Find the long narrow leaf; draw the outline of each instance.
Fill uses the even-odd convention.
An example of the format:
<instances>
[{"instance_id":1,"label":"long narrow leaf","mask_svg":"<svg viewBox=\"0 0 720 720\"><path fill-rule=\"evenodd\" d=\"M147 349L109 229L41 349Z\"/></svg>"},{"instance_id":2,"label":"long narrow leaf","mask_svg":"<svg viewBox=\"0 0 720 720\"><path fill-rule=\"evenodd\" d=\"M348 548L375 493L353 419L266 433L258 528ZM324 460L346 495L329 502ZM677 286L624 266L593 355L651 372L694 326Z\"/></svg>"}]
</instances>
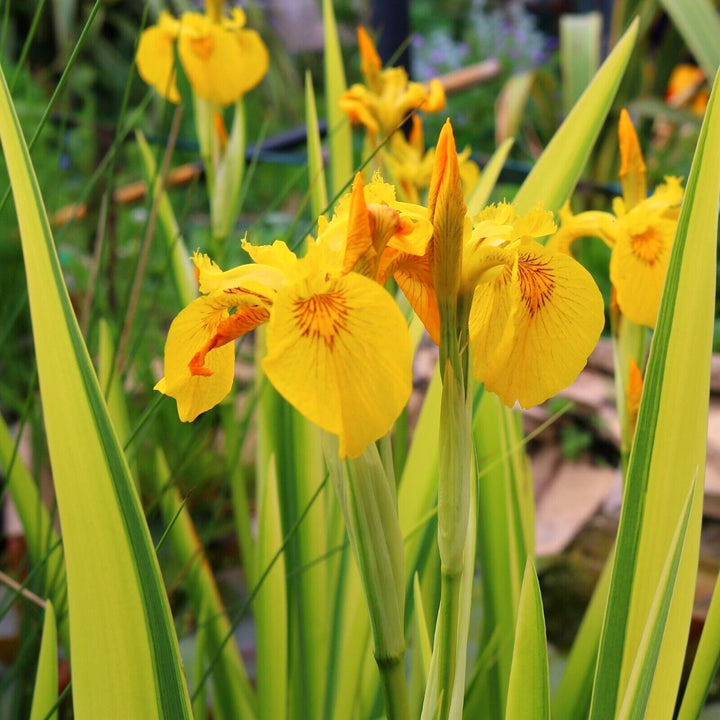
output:
<instances>
[{"instance_id":1,"label":"long narrow leaf","mask_svg":"<svg viewBox=\"0 0 720 720\"><path fill-rule=\"evenodd\" d=\"M0 416L0 466L4 471L8 487L22 525L30 559L33 564L45 563L46 567L43 573L43 591L57 609L57 631L61 643L69 652L69 636L66 577L61 541L53 527L52 520L43 503L37 486L31 474L16 451L16 445L2 416Z\"/></svg>"},{"instance_id":2,"label":"long narrow leaf","mask_svg":"<svg viewBox=\"0 0 720 720\"><path fill-rule=\"evenodd\" d=\"M698 717L716 676L717 671L720 666L720 574L718 574L710 606L705 621L699 643L688 680L677 720L693 720Z\"/></svg>"},{"instance_id":3,"label":"long narrow leaf","mask_svg":"<svg viewBox=\"0 0 720 720\"><path fill-rule=\"evenodd\" d=\"M620 720L629 720L644 717L650 694L653 676L657 666L662 641L679 566L696 486L694 481L691 486L671 542L668 554L661 574L657 592L649 611L644 632L638 650L638 654L633 666L619 714Z\"/></svg>"},{"instance_id":4,"label":"long narrow leaf","mask_svg":"<svg viewBox=\"0 0 720 720\"><path fill-rule=\"evenodd\" d=\"M288 642L287 621L288 605L286 592L284 559L281 555L265 579L255 599L254 612L256 626L257 656L258 717L283 719L287 714L288 690L287 683ZM282 543L282 533L276 473L274 467L274 458L272 458L262 486L258 490L258 536L256 566L262 573Z\"/></svg>"},{"instance_id":5,"label":"long narrow leaf","mask_svg":"<svg viewBox=\"0 0 720 720\"><path fill-rule=\"evenodd\" d=\"M524 573L518 612L518 623L515 639L506 712L505 716L506 720L541 720L550 718L549 677L547 650L542 602L539 585L532 561L528 558Z\"/></svg>"},{"instance_id":6,"label":"long narrow leaf","mask_svg":"<svg viewBox=\"0 0 720 720\"><path fill-rule=\"evenodd\" d=\"M78 719L103 717L190 718L190 705L171 616L151 539L120 444L113 430L97 379L70 303L38 185L4 76L0 74L0 134L15 201L23 248L44 418L62 527L67 571L74 710Z\"/></svg>"},{"instance_id":7,"label":"long narrow leaf","mask_svg":"<svg viewBox=\"0 0 720 720\"><path fill-rule=\"evenodd\" d=\"M325 46L324 60L328 125L328 143L330 151L331 173L330 191L333 196L337 195L350 180L353 173L352 135L349 121L339 107L339 99L346 89L345 71L332 0L322 0Z\"/></svg>"},{"instance_id":8,"label":"long narrow leaf","mask_svg":"<svg viewBox=\"0 0 720 720\"><path fill-rule=\"evenodd\" d=\"M307 70L305 78L305 111L306 117L309 184L310 188L312 215L313 220L319 216L326 208L328 204L327 187L323 163L322 152L313 84L311 74Z\"/></svg>"},{"instance_id":9,"label":"long narrow leaf","mask_svg":"<svg viewBox=\"0 0 720 720\"><path fill-rule=\"evenodd\" d=\"M52 603L48 600L45 607L45 613L37 672L30 715L30 720L57 720L58 715L56 709L58 693L58 656L56 622Z\"/></svg>"},{"instance_id":10,"label":"long narrow leaf","mask_svg":"<svg viewBox=\"0 0 720 720\"><path fill-rule=\"evenodd\" d=\"M618 697L623 697L670 544L672 530L677 526L679 513L694 476L700 486L704 476L706 449L710 366L714 317L717 221L717 202L720 191L720 104L717 78L699 139L679 220L648 364L634 444L629 464L607 611L602 634L591 711L593 720L614 716ZM669 617L648 706L648 718L671 717L680 676L685 646L693 601L701 519L701 493L696 494Z\"/></svg>"},{"instance_id":11,"label":"long narrow leaf","mask_svg":"<svg viewBox=\"0 0 720 720\"><path fill-rule=\"evenodd\" d=\"M468 704L476 714L491 713L493 708L506 706L515 632L520 595L527 558L534 556L533 522L528 533L524 527L522 506L528 494L532 508L532 481L526 470L526 458L514 422L513 412L504 406L494 394L484 392L474 417L473 431L480 472L478 512L478 558L482 572L482 624L479 644L482 653L492 644L494 661L488 672L478 676L480 681L472 685Z\"/></svg>"},{"instance_id":12,"label":"long narrow leaf","mask_svg":"<svg viewBox=\"0 0 720 720\"><path fill-rule=\"evenodd\" d=\"M202 628L202 644L210 661L214 663L210 676L213 682L214 716L219 720L233 720L238 717L251 719L256 713L256 696L250 685L242 659L232 634L233 629L221 600L215 579L191 517L178 492L171 482L172 478L164 453L156 448L155 459L155 471L152 476L153 490L158 498L158 504L164 524L169 527L165 540L176 560L183 569L183 586L193 608L198 623L205 621Z\"/></svg>"},{"instance_id":13,"label":"long narrow leaf","mask_svg":"<svg viewBox=\"0 0 720 720\"><path fill-rule=\"evenodd\" d=\"M563 110L567 114L589 84L599 65L602 35L602 15L598 12L563 15L560 19L560 56L562 77Z\"/></svg>"},{"instance_id":14,"label":"long narrow leaf","mask_svg":"<svg viewBox=\"0 0 720 720\"><path fill-rule=\"evenodd\" d=\"M542 203L546 210L558 210L569 196L587 160L614 98L631 54L637 34L637 19L626 32L598 71L593 80L555 134L519 190L514 201L519 213L529 212L535 204Z\"/></svg>"}]
</instances>

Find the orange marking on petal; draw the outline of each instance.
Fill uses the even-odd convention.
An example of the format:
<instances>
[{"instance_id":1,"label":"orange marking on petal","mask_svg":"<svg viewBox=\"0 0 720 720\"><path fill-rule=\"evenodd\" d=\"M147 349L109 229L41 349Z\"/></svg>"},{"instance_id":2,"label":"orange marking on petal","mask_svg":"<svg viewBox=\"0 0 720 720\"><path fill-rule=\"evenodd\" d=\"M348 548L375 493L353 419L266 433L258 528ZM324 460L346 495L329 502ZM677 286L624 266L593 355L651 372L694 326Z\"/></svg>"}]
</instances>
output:
<instances>
[{"instance_id":1,"label":"orange marking on petal","mask_svg":"<svg viewBox=\"0 0 720 720\"><path fill-rule=\"evenodd\" d=\"M211 33L190 39L190 46L194 54L199 58L206 59L211 55L214 49L214 43Z\"/></svg>"},{"instance_id":2,"label":"orange marking on petal","mask_svg":"<svg viewBox=\"0 0 720 720\"><path fill-rule=\"evenodd\" d=\"M205 358L210 351L236 339L257 327L269 319L270 314L268 308L255 306L237 308L236 312L220 322L214 334L192 358L188 364L191 375L211 376L213 372L204 366Z\"/></svg>"},{"instance_id":3,"label":"orange marking on petal","mask_svg":"<svg viewBox=\"0 0 720 720\"><path fill-rule=\"evenodd\" d=\"M663 243L661 234L656 228L650 227L644 232L630 236L630 242L633 255L640 261L650 267L653 267L660 259L663 248Z\"/></svg>"},{"instance_id":4,"label":"orange marking on petal","mask_svg":"<svg viewBox=\"0 0 720 720\"><path fill-rule=\"evenodd\" d=\"M518 268L518 276L522 298L531 317L535 315L551 298L555 287L555 279L552 270L548 267L549 259L527 255L519 257Z\"/></svg>"},{"instance_id":5,"label":"orange marking on petal","mask_svg":"<svg viewBox=\"0 0 720 720\"><path fill-rule=\"evenodd\" d=\"M332 292L317 295L313 295L306 299L296 300L293 305L293 314L300 328L302 336L321 341L332 351L337 335L347 330L347 321L349 312L345 296L342 292Z\"/></svg>"}]
</instances>

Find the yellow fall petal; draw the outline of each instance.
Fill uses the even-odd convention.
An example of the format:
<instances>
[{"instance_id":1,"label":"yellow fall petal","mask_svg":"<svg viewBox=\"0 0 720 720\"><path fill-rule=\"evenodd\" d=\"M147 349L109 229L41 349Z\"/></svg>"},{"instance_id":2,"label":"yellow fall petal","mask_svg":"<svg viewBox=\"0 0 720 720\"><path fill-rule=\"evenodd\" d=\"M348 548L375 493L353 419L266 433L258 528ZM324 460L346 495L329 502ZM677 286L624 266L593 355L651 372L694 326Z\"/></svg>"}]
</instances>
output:
<instances>
[{"instance_id":1,"label":"yellow fall petal","mask_svg":"<svg viewBox=\"0 0 720 720\"><path fill-rule=\"evenodd\" d=\"M222 105L228 105L235 102L244 94L257 85L267 72L269 61L267 49L258 33L252 30L240 29L236 21L225 21L220 25L214 23L206 16L198 13L188 12L183 14L178 42L178 51L182 65L194 91L198 97Z\"/></svg>"},{"instance_id":2,"label":"yellow fall petal","mask_svg":"<svg viewBox=\"0 0 720 720\"><path fill-rule=\"evenodd\" d=\"M623 314L634 323L653 328L655 325L666 274L676 226L676 221L669 219L656 217L652 223L632 223L626 221L613 250L610 262L610 279L617 291L617 302ZM632 211L624 219L632 217Z\"/></svg>"},{"instance_id":3,"label":"yellow fall petal","mask_svg":"<svg viewBox=\"0 0 720 720\"><path fill-rule=\"evenodd\" d=\"M387 433L407 402L411 391L411 346L404 318L388 293L376 283L355 273L337 277L317 277L307 282L284 287L279 291L267 332L268 353L262 364L264 371L277 390L304 415L322 428L340 436L340 457L358 457L369 444Z\"/></svg>"},{"instance_id":4,"label":"yellow fall petal","mask_svg":"<svg viewBox=\"0 0 720 720\"><path fill-rule=\"evenodd\" d=\"M213 373L207 377L191 374L188 365L194 354L202 348L215 332L218 326L227 315L227 311L212 304L204 296L195 300L178 314L171 324L166 341L164 357L164 376L154 389L176 399L179 417L182 422L191 422L201 413L215 406L231 391L234 374L234 345L230 343L210 351L205 359L205 367Z\"/></svg>"},{"instance_id":5,"label":"yellow fall petal","mask_svg":"<svg viewBox=\"0 0 720 720\"><path fill-rule=\"evenodd\" d=\"M513 268L507 267L495 281L478 287L474 295L470 318L470 333L475 377L510 407L517 401L525 408L539 404L573 382L584 366L600 335L604 322L602 297L591 276L583 267L568 255L550 252L534 241L528 241L518 253L517 263Z\"/></svg>"},{"instance_id":6,"label":"yellow fall petal","mask_svg":"<svg viewBox=\"0 0 720 720\"><path fill-rule=\"evenodd\" d=\"M149 85L156 89L160 95L174 103L180 103L180 97L176 83L176 76L174 50L174 41L178 33L178 23L167 12L163 11L157 25L145 29L141 34L137 50L136 63L141 78Z\"/></svg>"}]
</instances>

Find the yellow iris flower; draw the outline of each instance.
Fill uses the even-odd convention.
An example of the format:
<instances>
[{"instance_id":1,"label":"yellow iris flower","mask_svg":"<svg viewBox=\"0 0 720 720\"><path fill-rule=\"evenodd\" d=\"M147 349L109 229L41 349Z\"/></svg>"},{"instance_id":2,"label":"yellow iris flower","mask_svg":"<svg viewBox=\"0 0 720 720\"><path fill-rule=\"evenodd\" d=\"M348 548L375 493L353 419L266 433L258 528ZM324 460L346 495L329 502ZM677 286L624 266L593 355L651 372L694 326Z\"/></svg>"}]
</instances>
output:
<instances>
[{"instance_id":1,"label":"yellow iris flower","mask_svg":"<svg viewBox=\"0 0 720 720\"><path fill-rule=\"evenodd\" d=\"M423 253L432 231L428 221L412 207L395 202L390 187L378 180L364 189L358 177L352 195L343 199L333 220L323 220L318 240L310 240L307 254L300 259L280 240L269 246L243 245L254 262L223 272L204 254L194 255L201 295L180 312L171 324L165 346L164 375L155 389L176 399L180 420L190 421L222 400L230 391L234 375L234 340L267 321L267 354L261 364L270 382L295 408L326 431L339 435L340 456L358 457L369 443L385 435L407 402L412 388L412 353L406 322L391 296L375 279L383 276L382 254L386 247L400 247L403 251Z\"/></svg>"},{"instance_id":2,"label":"yellow iris flower","mask_svg":"<svg viewBox=\"0 0 720 720\"><path fill-rule=\"evenodd\" d=\"M441 329L438 301L457 303L456 318L467 318L469 343L472 349L474 376L510 407L517 401L525 408L541 403L574 381L584 366L601 333L604 321L602 296L590 274L569 255L547 249L536 240L555 231L552 214L538 208L525 215L517 215L513 206L507 203L490 206L473 218L464 216L459 278L445 280L437 270L442 254L455 251L443 246L441 227L452 224L452 217L464 213L454 139L449 121L442 130L436 152L435 177L454 174L457 180L450 183L434 180L433 185L439 186L438 197L431 197L437 231L424 256L398 255L393 266L396 279L435 342L439 342ZM456 190L442 190L455 184ZM469 315L462 309L469 305Z\"/></svg>"},{"instance_id":3,"label":"yellow iris flower","mask_svg":"<svg viewBox=\"0 0 720 720\"><path fill-rule=\"evenodd\" d=\"M256 31L245 28L246 16L240 8L233 8L230 17L215 16L187 11L178 20L163 10L156 25L148 28L141 34L136 61L140 76L164 97L177 104L180 98L176 83L174 48L176 42L181 64L195 94L202 99L225 106L235 103L240 97L257 85L267 72L269 61L268 51L260 36Z\"/></svg>"},{"instance_id":4,"label":"yellow iris flower","mask_svg":"<svg viewBox=\"0 0 720 720\"><path fill-rule=\"evenodd\" d=\"M622 110L619 124L619 141L621 160L620 175L624 196L613 201L613 213L590 211L573 215L567 204L560 213L561 228L548 244L549 248L569 253L572 242L581 237L599 237L611 247L610 279L615 289L617 304L622 314L634 323L654 328L676 228L683 191L680 178L668 177L648 198L646 187L646 170L637 135L627 112Z\"/></svg>"},{"instance_id":5,"label":"yellow iris flower","mask_svg":"<svg viewBox=\"0 0 720 720\"><path fill-rule=\"evenodd\" d=\"M361 57L361 69L366 84L353 84L343 95L340 100L340 107L349 117L352 123L364 125L369 136L374 140L379 135L388 136L394 133L412 111L437 112L445 107L445 94L442 84L436 79L431 81L428 88L419 83L410 82L404 68L398 67L382 69L382 63L373 43L366 31L360 26L358 30L358 41Z\"/></svg>"}]
</instances>

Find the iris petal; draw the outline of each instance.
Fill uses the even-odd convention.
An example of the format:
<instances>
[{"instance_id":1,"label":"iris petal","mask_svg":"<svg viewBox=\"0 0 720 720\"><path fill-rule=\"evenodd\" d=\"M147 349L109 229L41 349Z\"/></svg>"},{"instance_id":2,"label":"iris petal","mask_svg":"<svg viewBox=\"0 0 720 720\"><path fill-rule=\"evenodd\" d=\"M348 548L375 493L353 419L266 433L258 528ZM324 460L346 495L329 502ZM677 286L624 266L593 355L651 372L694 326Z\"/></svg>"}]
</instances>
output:
<instances>
[{"instance_id":1,"label":"iris petal","mask_svg":"<svg viewBox=\"0 0 720 720\"><path fill-rule=\"evenodd\" d=\"M519 252L517 264L512 270L508 268L493 282L479 287L474 296L470 319L470 341L473 349L475 377L507 405L513 405L517 401L525 408L539 404L573 382L586 362L599 337L603 324L603 299L589 273L571 257L560 253L551 253L534 241L528 241Z\"/></svg>"},{"instance_id":2,"label":"iris petal","mask_svg":"<svg viewBox=\"0 0 720 720\"><path fill-rule=\"evenodd\" d=\"M136 59L138 71L143 80L158 91L160 95L174 103L179 103L180 97L176 83L176 76L174 50L173 44L177 33L177 22L164 12L161 16L159 24L143 30L139 41Z\"/></svg>"},{"instance_id":3,"label":"iris petal","mask_svg":"<svg viewBox=\"0 0 720 720\"><path fill-rule=\"evenodd\" d=\"M227 311L212 304L206 297L197 299L181 311L171 324L166 341L164 357L164 376L155 389L176 399L180 420L187 422L194 420L199 414L215 406L231 391L234 374L234 348L231 342L209 352L205 359L205 366L213 373L209 378L191 374L188 365L193 355L203 347L216 331L218 326L227 316Z\"/></svg>"},{"instance_id":4,"label":"iris petal","mask_svg":"<svg viewBox=\"0 0 720 720\"><path fill-rule=\"evenodd\" d=\"M340 436L340 457L360 455L367 445L386 434L405 405L411 392L411 346L404 318L388 293L373 281L351 272L347 275L287 286L279 291L267 333L268 354L263 361L263 369L274 386L297 410L322 428Z\"/></svg>"},{"instance_id":5,"label":"iris petal","mask_svg":"<svg viewBox=\"0 0 720 720\"><path fill-rule=\"evenodd\" d=\"M201 98L222 105L228 105L237 101L240 97L258 84L267 71L269 63L268 52L260 36L253 30L239 29L229 21L221 25L213 23L204 15L189 12L182 15L181 30L178 42L178 50L181 62L195 93Z\"/></svg>"}]
</instances>

